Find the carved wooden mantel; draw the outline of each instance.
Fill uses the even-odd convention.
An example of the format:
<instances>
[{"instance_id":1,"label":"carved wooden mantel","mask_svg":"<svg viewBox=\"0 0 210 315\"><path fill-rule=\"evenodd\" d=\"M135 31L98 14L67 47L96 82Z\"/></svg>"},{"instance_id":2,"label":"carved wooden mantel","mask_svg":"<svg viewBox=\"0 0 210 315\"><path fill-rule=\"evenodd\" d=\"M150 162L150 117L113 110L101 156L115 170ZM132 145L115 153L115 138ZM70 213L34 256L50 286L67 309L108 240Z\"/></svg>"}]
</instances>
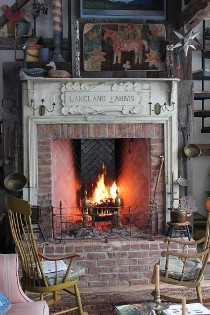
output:
<instances>
[{"instance_id":1,"label":"carved wooden mantel","mask_svg":"<svg viewBox=\"0 0 210 315\"><path fill-rule=\"evenodd\" d=\"M101 116L108 120L115 115L121 117L128 115L137 116L141 115L156 116L157 112L154 109L158 103L162 109L159 114L164 116L174 109L174 106L177 102L176 98L177 96L176 92L178 79L169 78L159 79L147 79L143 78L133 79L129 78L123 79L115 79L109 78L103 79L99 78L91 79L41 79L29 79L26 86L28 102L27 111L30 116L39 116L39 108L42 102L46 109L43 117L54 116L77 116L87 119L87 116Z\"/></svg>"}]
</instances>

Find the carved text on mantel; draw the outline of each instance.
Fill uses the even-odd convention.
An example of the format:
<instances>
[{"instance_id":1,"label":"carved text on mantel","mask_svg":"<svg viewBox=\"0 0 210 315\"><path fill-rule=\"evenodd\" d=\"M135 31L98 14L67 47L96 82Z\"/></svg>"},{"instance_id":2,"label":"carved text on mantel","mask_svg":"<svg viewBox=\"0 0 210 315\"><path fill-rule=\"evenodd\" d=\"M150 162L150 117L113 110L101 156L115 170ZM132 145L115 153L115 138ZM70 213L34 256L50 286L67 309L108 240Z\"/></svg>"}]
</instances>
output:
<instances>
[{"instance_id":1,"label":"carved text on mantel","mask_svg":"<svg viewBox=\"0 0 210 315\"><path fill-rule=\"evenodd\" d=\"M64 100L66 104L73 103L75 103L75 105L80 105L85 103L87 105L89 102L90 104L97 103L102 103L103 105L116 103L119 105L129 104L132 105L136 105L141 103L141 99L139 95L133 95L133 92L127 92L126 95L122 94L122 95L114 91L111 95L106 95L108 94L104 92L105 93L89 92L88 94L84 92L80 92L79 96L77 92L66 92L65 95Z\"/></svg>"}]
</instances>

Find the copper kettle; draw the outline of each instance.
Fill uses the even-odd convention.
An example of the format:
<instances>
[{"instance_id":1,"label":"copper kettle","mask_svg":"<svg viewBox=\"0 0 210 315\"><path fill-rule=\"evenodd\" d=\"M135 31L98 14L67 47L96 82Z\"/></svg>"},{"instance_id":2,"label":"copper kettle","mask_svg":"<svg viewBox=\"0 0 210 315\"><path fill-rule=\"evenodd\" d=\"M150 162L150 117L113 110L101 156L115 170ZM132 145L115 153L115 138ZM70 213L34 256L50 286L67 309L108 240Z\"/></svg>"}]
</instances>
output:
<instances>
[{"instance_id":1,"label":"copper kettle","mask_svg":"<svg viewBox=\"0 0 210 315\"><path fill-rule=\"evenodd\" d=\"M185 210L178 207L179 208L172 208L171 211L171 219L172 223L185 223L190 216L191 218L192 213L187 213Z\"/></svg>"}]
</instances>

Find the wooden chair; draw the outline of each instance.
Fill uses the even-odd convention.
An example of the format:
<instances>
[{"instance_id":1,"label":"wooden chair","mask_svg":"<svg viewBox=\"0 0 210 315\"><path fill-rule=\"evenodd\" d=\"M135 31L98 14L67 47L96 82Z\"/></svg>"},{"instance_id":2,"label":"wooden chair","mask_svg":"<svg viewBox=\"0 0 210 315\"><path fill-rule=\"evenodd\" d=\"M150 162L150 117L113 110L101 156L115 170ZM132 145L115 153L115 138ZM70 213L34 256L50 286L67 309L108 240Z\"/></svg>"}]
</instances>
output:
<instances>
[{"instance_id":1,"label":"wooden chair","mask_svg":"<svg viewBox=\"0 0 210 315\"><path fill-rule=\"evenodd\" d=\"M6 198L6 202L8 209L8 214L11 231L17 251L21 260L22 272L22 286L24 291L26 290L30 292L38 293L39 299L42 300L46 300L49 306L62 298L58 293L58 291L63 290L75 297L75 307L71 306L69 309L60 311L53 314L64 314L68 312L72 312L78 310L80 315L88 315L88 313L83 311L83 308L77 283L81 274L84 274L84 268L79 267L74 260L74 259L80 256L72 253L60 256L46 256L44 253L44 246L42 246L42 252L39 252L39 249L34 238L33 227L31 221L31 207L28 202L8 195Z\"/></svg>"},{"instance_id":2,"label":"wooden chair","mask_svg":"<svg viewBox=\"0 0 210 315\"><path fill-rule=\"evenodd\" d=\"M188 298L187 303L195 302L199 302L201 303L210 301L210 298L202 298L201 285L204 278L204 271L209 259L210 251L210 211L208 214L207 220L205 237L202 238L196 241L192 240L191 241L171 238L166 238L165 241L167 244L167 249L161 253L161 257L158 263L160 266L160 282L190 288L195 288L197 297L195 298ZM179 298L172 295L172 296L160 293L160 299L166 300L177 303L181 303L181 297ZM180 246L181 250L175 251L177 250L171 250L170 244L171 246L174 242ZM197 251L193 253L188 253L189 246L193 246L197 247ZM155 283L155 274L153 272L152 283ZM183 293L184 296L184 290Z\"/></svg>"}]
</instances>

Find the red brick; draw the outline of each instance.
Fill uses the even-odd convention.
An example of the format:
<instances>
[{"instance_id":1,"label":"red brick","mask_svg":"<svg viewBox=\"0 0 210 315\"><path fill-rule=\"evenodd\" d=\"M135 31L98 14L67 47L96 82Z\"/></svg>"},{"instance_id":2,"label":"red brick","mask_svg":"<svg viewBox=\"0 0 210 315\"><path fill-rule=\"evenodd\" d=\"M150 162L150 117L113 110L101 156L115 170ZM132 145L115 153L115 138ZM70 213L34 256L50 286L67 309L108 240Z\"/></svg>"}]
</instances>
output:
<instances>
[{"instance_id":1,"label":"red brick","mask_svg":"<svg viewBox=\"0 0 210 315\"><path fill-rule=\"evenodd\" d=\"M131 244L129 243L122 243L122 250L125 251L131 250L131 248L133 248Z\"/></svg>"},{"instance_id":2,"label":"red brick","mask_svg":"<svg viewBox=\"0 0 210 315\"><path fill-rule=\"evenodd\" d=\"M120 273L128 273L129 271L129 266L120 266L116 265L118 266L113 266L109 267L110 271L111 272L117 273L115 272Z\"/></svg>"},{"instance_id":3,"label":"red brick","mask_svg":"<svg viewBox=\"0 0 210 315\"><path fill-rule=\"evenodd\" d=\"M88 244L84 243L83 247L85 252L91 252L95 251L94 244Z\"/></svg>"},{"instance_id":4,"label":"red brick","mask_svg":"<svg viewBox=\"0 0 210 315\"><path fill-rule=\"evenodd\" d=\"M68 242L67 244L66 242L65 251L67 253L75 252L74 251L74 244L72 244Z\"/></svg>"},{"instance_id":5,"label":"red brick","mask_svg":"<svg viewBox=\"0 0 210 315\"><path fill-rule=\"evenodd\" d=\"M138 138L142 138L142 124L135 124L135 137Z\"/></svg>"},{"instance_id":6,"label":"red brick","mask_svg":"<svg viewBox=\"0 0 210 315\"><path fill-rule=\"evenodd\" d=\"M113 124L108 124L108 138L115 138L115 125Z\"/></svg>"},{"instance_id":7,"label":"red brick","mask_svg":"<svg viewBox=\"0 0 210 315\"><path fill-rule=\"evenodd\" d=\"M108 257L112 259L121 258L127 258L128 257L128 253L124 251L120 252L114 251L115 252L108 253Z\"/></svg>"},{"instance_id":8,"label":"red brick","mask_svg":"<svg viewBox=\"0 0 210 315\"><path fill-rule=\"evenodd\" d=\"M101 138L101 124L97 124L99 123L95 124L94 129L94 133L96 138Z\"/></svg>"},{"instance_id":9,"label":"red brick","mask_svg":"<svg viewBox=\"0 0 210 315\"><path fill-rule=\"evenodd\" d=\"M100 253L103 249L104 251L104 246L107 244L104 245L100 244L94 244L94 252L96 252L100 251Z\"/></svg>"},{"instance_id":10,"label":"red brick","mask_svg":"<svg viewBox=\"0 0 210 315\"><path fill-rule=\"evenodd\" d=\"M91 259L95 260L98 259L103 260L101 259L106 259L108 258L107 253L100 253L96 252L94 253L88 253L87 255L87 259Z\"/></svg>"},{"instance_id":11,"label":"red brick","mask_svg":"<svg viewBox=\"0 0 210 315\"><path fill-rule=\"evenodd\" d=\"M79 265L87 268L88 267L96 267L97 263L96 259L95 261L93 260L84 259L80 261Z\"/></svg>"},{"instance_id":12,"label":"red brick","mask_svg":"<svg viewBox=\"0 0 210 315\"><path fill-rule=\"evenodd\" d=\"M149 258L138 259L138 262L136 263L140 264L153 265L156 263L157 263L157 259L155 258L151 258L153 257Z\"/></svg>"},{"instance_id":13,"label":"red brick","mask_svg":"<svg viewBox=\"0 0 210 315\"><path fill-rule=\"evenodd\" d=\"M99 259L97 263L99 267L100 266L107 266L107 265L111 266L116 265L118 264L118 260L112 259L100 259L100 261Z\"/></svg>"},{"instance_id":14,"label":"red brick","mask_svg":"<svg viewBox=\"0 0 210 315\"><path fill-rule=\"evenodd\" d=\"M40 151L39 149L38 160L47 159L51 161L51 152L45 153L47 152L40 153Z\"/></svg>"},{"instance_id":15,"label":"red brick","mask_svg":"<svg viewBox=\"0 0 210 315\"><path fill-rule=\"evenodd\" d=\"M140 242L136 243L131 243L130 245L130 249L133 250L138 250L142 249L142 246Z\"/></svg>"},{"instance_id":16,"label":"red brick","mask_svg":"<svg viewBox=\"0 0 210 315\"><path fill-rule=\"evenodd\" d=\"M139 271L143 272L141 271L146 272L148 271L148 266L144 264L141 265L129 266L129 270L132 272L141 272Z\"/></svg>"},{"instance_id":17,"label":"red brick","mask_svg":"<svg viewBox=\"0 0 210 315\"><path fill-rule=\"evenodd\" d=\"M104 283L104 281L93 281L89 282L89 287L95 287L93 288L98 287L103 287L107 284Z\"/></svg>"},{"instance_id":18,"label":"red brick","mask_svg":"<svg viewBox=\"0 0 210 315\"><path fill-rule=\"evenodd\" d=\"M81 124L81 129L82 139L86 139L89 138L89 133L88 124L83 124L82 126Z\"/></svg>"},{"instance_id":19,"label":"red brick","mask_svg":"<svg viewBox=\"0 0 210 315\"><path fill-rule=\"evenodd\" d=\"M140 245L141 249L148 249L148 251L150 247L149 242L145 243L141 243Z\"/></svg>"},{"instance_id":20,"label":"red brick","mask_svg":"<svg viewBox=\"0 0 210 315\"><path fill-rule=\"evenodd\" d=\"M122 124L121 133L122 133L122 137L127 138L128 135L127 124Z\"/></svg>"},{"instance_id":21,"label":"red brick","mask_svg":"<svg viewBox=\"0 0 210 315\"><path fill-rule=\"evenodd\" d=\"M45 254L52 254L53 253L54 255L55 250L54 245L47 245L45 248Z\"/></svg>"},{"instance_id":22,"label":"red brick","mask_svg":"<svg viewBox=\"0 0 210 315\"><path fill-rule=\"evenodd\" d=\"M61 125L57 124L59 125L55 125L54 128L54 130L53 139L60 139L61 137Z\"/></svg>"},{"instance_id":23,"label":"red brick","mask_svg":"<svg viewBox=\"0 0 210 315\"><path fill-rule=\"evenodd\" d=\"M128 266L133 265L137 265L138 264L138 260L136 259L119 259L118 262L119 265L130 265Z\"/></svg>"},{"instance_id":24,"label":"red brick","mask_svg":"<svg viewBox=\"0 0 210 315\"><path fill-rule=\"evenodd\" d=\"M121 132L122 128L122 124L115 124L115 134L116 138L122 138L122 130Z\"/></svg>"},{"instance_id":25,"label":"red brick","mask_svg":"<svg viewBox=\"0 0 210 315\"><path fill-rule=\"evenodd\" d=\"M130 251L132 252L128 252L128 257L131 258L137 258L148 257L149 253L148 251L141 251L135 252L137 251Z\"/></svg>"},{"instance_id":26,"label":"red brick","mask_svg":"<svg viewBox=\"0 0 210 315\"><path fill-rule=\"evenodd\" d=\"M89 129L88 127L89 131L89 138L94 138L95 136L94 124L90 124L88 125Z\"/></svg>"},{"instance_id":27,"label":"red brick","mask_svg":"<svg viewBox=\"0 0 210 315\"><path fill-rule=\"evenodd\" d=\"M132 279L137 279L139 278L139 274L138 273L134 273L131 272L127 273L119 274L119 279L122 280L126 280L130 281Z\"/></svg>"},{"instance_id":28,"label":"red brick","mask_svg":"<svg viewBox=\"0 0 210 315\"><path fill-rule=\"evenodd\" d=\"M135 125L133 124L129 124L128 127L128 137L130 138L134 138L135 136Z\"/></svg>"},{"instance_id":29,"label":"red brick","mask_svg":"<svg viewBox=\"0 0 210 315\"><path fill-rule=\"evenodd\" d=\"M103 273L98 275L99 280L107 280L105 281L110 280L115 280L119 278L119 275L116 273L110 273L106 274L108 273L104 274Z\"/></svg>"},{"instance_id":30,"label":"red brick","mask_svg":"<svg viewBox=\"0 0 210 315\"><path fill-rule=\"evenodd\" d=\"M79 244L75 244L74 251L74 252L78 253L81 252L79 253L83 252L84 248L83 245Z\"/></svg>"},{"instance_id":31,"label":"red brick","mask_svg":"<svg viewBox=\"0 0 210 315\"><path fill-rule=\"evenodd\" d=\"M150 283L149 280L150 279L131 279L129 282L130 285L144 285L145 283L145 285Z\"/></svg>"},{"instance_id":32,"label":"red brick","mask_svg":"<svg viewBox=\"0 0 210 315\"><path fill-rule=\"evenodd\" d=\"M81 134L82 136L81 132L81 128L80 124L75 124L74 127L74 139L81 139Z\"/></svg>"},{"instance_id":33,"label":"red brick","mask_svg":"<svg viewBox=\"0 0 210 315\"><path fill-rule=\"evenodd\" d=\"M103 138L107 138L108 136L108 125L106 124L102 124L101 127L101 137Z\"/></svg>"},{"instance_id":34,"label":"red brick","mask_svg":"<svg viewBox=\"0 0 210 315\"><path fill-rule=\"evenodd\" d=\"M94 267L89 267L89 272L92 274L109 273L110 271L110 270L109 266L98 266Z\"/></svg>"},{"instance_id":35,"label":"red brick","mask_svg":"<svg viewBox=\"0 0 210 315\"><path fill-rule=\"evenodd\" d=\"M63 253L64 255L65 251L65 245L63 244L58 244L57 246L56 244L55 252L58 253Z\"/></svg>"},{"instance_id":36,"label":"red brick","mask_svg":"<svg viewBox=\"0 0 210 315\"><path fill-rule=\"evenodd\" d=\"M63 139L67 139L67 126L68 125L64 124L62 125L61 126L61 138Z\"/></svg>"},{"instance_id":37,"label":"red brick","mask_svg":"<svg viewBox=\"0 0 210 315\"><path fill-rule=\"evenodd\" d=\"M159 242L150 242L150 250L155 250L159 249Z\"/></svg>"},{"instance_id":38,"label":"red brick","mask_svg":"<svg viewBox=\"0 0 210 315\"><path fill-rule=\"evenodd\" d=\"M74 125L72 124L68 124L67 127L67 135L68 139L73 139L74 137Z\"/></svg>"},{"instance_id":39,"label":"red brick","mask_svg":"<svg viewBox=\"0 0 210 315\"><path fill-rule=\"evenodd\" d=\"M46 128L46 138L52 138L54 134L54 125L47 125Z\"/></svg>"}]
</instances>

